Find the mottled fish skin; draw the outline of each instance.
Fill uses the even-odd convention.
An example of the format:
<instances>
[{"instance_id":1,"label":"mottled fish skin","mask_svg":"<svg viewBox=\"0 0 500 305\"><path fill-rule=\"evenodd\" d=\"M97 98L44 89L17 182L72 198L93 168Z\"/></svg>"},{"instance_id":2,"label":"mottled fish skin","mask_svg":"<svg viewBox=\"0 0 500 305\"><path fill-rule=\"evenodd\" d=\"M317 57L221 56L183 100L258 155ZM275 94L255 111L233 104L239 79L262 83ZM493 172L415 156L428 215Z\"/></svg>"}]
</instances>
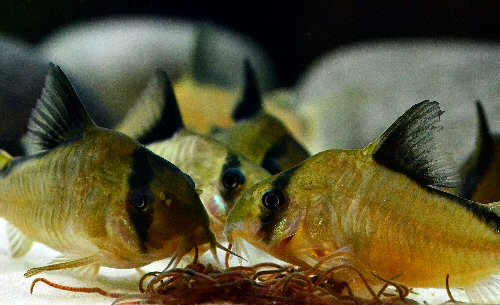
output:
<instances>
[{"instance_id":1,"label":"mottled fish skin","mask_svg":"<svg viewBox=\"0 0 500 305\"><path fill-rule=\"evenodd\" d=\"M305 268L313 266L322 258L335 253L342 253L342 262L350 262L360 269L372 282L371 270L387 279L398 275L397 280L411 287L444 287L446 275L450 275L450 284L454 287L472 286L481 280L500 274L500 216L484 205L454 196L424 185L411 176L419 174L409 166L396 171L374 159L374 149L380 146L377 141L362 150L329 150L316 155L288 170L263 181L248 190L236 204L228 217L225 232L230 242L243 238L255 246L283 260ZM426 116L431 112L432 119L426 118L424 124L415 124L399 133L397 121L394 134L384 134L381 138L391 144L383 150L388 155L377 155L378 159L389 157L393 137L417 131L416 135L412 137L410 145L427 152L429 146L419 147L428 140L426 134L418 131L438 130L433 122L439 121L440 110L435 103L424 102L415 106L424 110L414 116L405 116L411 120L420 115ZM420 174L420 178L431 183L452 184L453 178L439 156L434 163ZM432 167L438 163L437 170Z\"/></svg>"},{"instance_id":2,"label":"mottled fish skin","mask_svg":"<svg viewBox=\"0 0 500 305\"><path fill-rule=\"evenodd\" d=\"M197 134L184 129L178 132L171 139L160 141L147 145L148 149L162 157L169 160L192 177L197 188L203 191L200 197L207 211L211 221L210 227L216 236L217 240L221 241L225 239L223 232L227 216L236 201L249 187L270 176L267 172L259 166L252 163L245 158L236 155L224 145L208 137ZM224 173L229 169L235 169L240 171L244 178L244 182L233 189L229 189L225 187L222 181Z\"/></svg>"}]
</instances>

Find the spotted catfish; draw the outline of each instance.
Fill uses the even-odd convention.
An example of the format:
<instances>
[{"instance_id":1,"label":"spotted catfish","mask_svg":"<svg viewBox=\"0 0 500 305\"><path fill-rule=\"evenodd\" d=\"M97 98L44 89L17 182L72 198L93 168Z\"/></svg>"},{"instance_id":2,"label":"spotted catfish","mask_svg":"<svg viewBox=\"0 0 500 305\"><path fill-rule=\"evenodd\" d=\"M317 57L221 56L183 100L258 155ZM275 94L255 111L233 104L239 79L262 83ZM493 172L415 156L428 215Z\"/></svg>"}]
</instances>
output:
<instances>
[{"instance_id":1,"label":"spotted catfish","mask_svg":"<svg viewBox=\"0 0 500 305\"><path fill-rule=\"evenodd\" d=\"M261 182L249 189L235 205L227 220L225 231L229 241L234 242L242 238L280 259L307 268L327 259L328 264L350 263L362 272L372 284L384 284L373 277L371 271L385 278L394 278L411 287L444 287L446 274L450 274L450 286L465 288L472 301L483 303L499 303L500 296L500 203L484 205L443 192L433 187L452 187L458 183L458 176L444 154L438 148L436 134L441 128L438 123L442 113L437 102L424 101L412 107L375 141L364 149L352 150L330 150L319 153L290 169ZM347 275L344 279L355 289L360 283L356 277Z\"/></svg>"}]
</instances>

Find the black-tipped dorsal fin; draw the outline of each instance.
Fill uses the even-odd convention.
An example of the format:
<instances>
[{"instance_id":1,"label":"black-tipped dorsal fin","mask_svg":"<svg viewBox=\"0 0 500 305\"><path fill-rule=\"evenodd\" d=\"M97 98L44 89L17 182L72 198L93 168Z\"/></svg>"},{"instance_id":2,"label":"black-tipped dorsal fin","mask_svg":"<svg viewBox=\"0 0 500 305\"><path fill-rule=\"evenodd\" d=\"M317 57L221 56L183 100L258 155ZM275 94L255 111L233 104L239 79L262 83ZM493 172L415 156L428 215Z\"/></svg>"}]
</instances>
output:
<instances>
[{"instance_id":1,"label":"black-tipped dorsal fin","mask_svg":"<svg viewBox=\"0 0 500 305\"><path fill-rule=\"evenodd\" d=\"M165 72L161 70L157 70L151 79L134 106L130 109L125 117L122 121L115 129L130 136L145 145L156 141L168 139L180 130L184 128L183 122L177 102L172 84Z\"/></svg>"},{"instance_id":2,"label":"black-tipped dorsal fin","mask_svg":"<svg viewBox=\"0 0 500 305\"><path fill-rule=\"evenodd\" d=\"M476 103L476 109L478 117L478 132L476 140L475 149L473 153L469 158L463 168L464 179L460 196L468 199L472 198L482 178L488 170L492 161L494 160L495 150L494 146L495 141L493 136L490 132L487 119L481 102L478 100Z\"/></svg>"},{"instance_id":3,"label":"black-tipped dorsal fin","mask_svg":"<svg viewBox=\"0 0 500 305\"><path fill-rule=\"evenodd\" d=\"M237 104L235 109L233 110L232 117L235 121L252 118L258 114L263 111L263 107L261 95L258 85L254 70L249 60L248 59L244 61L244 87L240 99Z\"/></svg>"},{"instance_id":4,"label":"black-tipped dorsal fin","mask_svg":"<svg viewBox=\"0 0 500 305\"><path fill-rule=\"evenodd\" d=\"M59 67L50 63L41 97L38 100L35 107L32 111L28 124L28 131L23 141L24 147L28 155L38 153L50 149L77 139L83 137L85 131L96 126L88 114L80 99L66 76Z\"/></svg>"},{"instance_id":5,"label":"black-tipped dorsal fin","mask_svg":"<svg viewBox=\"0 0 500 305\"><path fill-rule=\"evenodd\" d=\"M373 143L363 150L365 154L373 154L373 159L378 163L398 172L405 174L421 184L443 187L455 187L459 182L459 176L453 163L452 158L441 149L436 137L438 132L443 128L439 123L442 112L437 102L424 101L413 106L400 117Z\"/></svg>"},{"instance_id":6,"label":"black-tipped dorsal fin","mask_svg":"<svg viewBox=\"0 0 500 305\"><path fill-rule=\"evenodd\" d=\"M476 108L478 116L478 122L479 128L478 133L477 144L478 154L485 153L488 151L493 151L493 146L494 140L489 128L489 126L482 103L478 99L476 102Z\"/></svg>"}]
</instances>

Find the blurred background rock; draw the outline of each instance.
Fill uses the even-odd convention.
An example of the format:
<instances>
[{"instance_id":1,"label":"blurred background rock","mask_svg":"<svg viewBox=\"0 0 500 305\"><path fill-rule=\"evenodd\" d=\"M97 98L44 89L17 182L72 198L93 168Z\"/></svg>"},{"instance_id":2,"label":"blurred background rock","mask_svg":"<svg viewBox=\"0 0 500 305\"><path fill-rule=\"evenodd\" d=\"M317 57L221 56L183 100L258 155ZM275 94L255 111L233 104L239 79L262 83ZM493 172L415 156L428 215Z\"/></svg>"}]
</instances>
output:
<instances>
[{"instance_id":1,"label":"blurred background rock","mask_svg":"<svg viewBox=\"0 0 500 305\"><path fill-rule=\"evenodd\" d=\"M210 38L205 54L206 72L214 85L231 90L223 100L236 100L241 78L242 58L249 57L255 66L261 88L298 114L288 121L306 123L308 129L295 131L313 152L328 148L356 147L366 145L408 107L424 99L438 100L448 112L444 117L445 122L449 119L454 148L458 150L459 160L471 149L475 133L474 99L482 99L494 132L499 129L498 42L500 38L500 3L496 1L440 1L432 3L402 3L398 1L387 1L382 4L362 1L298 1L243 4L149 1L47 1L25 1L1 0L0 5L0 32L33 45L32 54L16 62L36 58L41 64L14 84L1 85L0 98L3 105L21 94L26 102L39 96L38 83L30 78L42 73L44 63L50 60L61 65L86 93L81 93L105 101L101 107L105 125L112 126L143 88L152 70L162 67L177 80L189 72L197 29L204 26ZM10 63L15 57L3 55L1 67L23 70ZM24 120L28 115L27 106L19 110L19 126L25 126ZM290 89L272 95L279 86ZM2 131L11 127L0 125ZM11 139L19 135L9 133ZM230 112L228 108L216 111Z\"/></svg>"}]
</instances>

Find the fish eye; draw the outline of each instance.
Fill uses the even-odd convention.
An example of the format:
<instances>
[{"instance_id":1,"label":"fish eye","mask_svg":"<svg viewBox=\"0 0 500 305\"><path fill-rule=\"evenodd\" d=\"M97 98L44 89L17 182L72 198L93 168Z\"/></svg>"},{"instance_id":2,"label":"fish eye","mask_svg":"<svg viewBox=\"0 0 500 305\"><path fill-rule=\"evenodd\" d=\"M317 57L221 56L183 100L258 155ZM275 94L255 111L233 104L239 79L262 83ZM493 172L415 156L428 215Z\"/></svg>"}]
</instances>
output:
<instances>
[{"instance_id":1,"label":"fish eye","mask_svg":"<svg viewBox=\"0 0 500 305\"><path fill-rule=\"evenodd\" d=\"M273 189L268 191L263 195L262 200L263 205L268 209L272 210L277 208L281 206L285 203L285 197L282 191L275 189Z\"/></svg>"},{"instance_id":2,"label":"fish eye","mask_svg":"<svg viewBox=\"0 0 500 305\"><path fill-rule=\"evenodd\" d=\"M235 167L227 169L223 173L221 179L221 181L224 187L229 190L233 190L237 188L240 185L244 184L246 179L245 180L245 176L239 168L233 168Z\"/></svg>"},{"instance_id":3,"label":"fish eye","mask_svg":"<svg viewBox=\"0 0 500 305\"><path fill-rule=\"evenodd\" d=\"M148 189L144 188L140 188L140 189L135 190L132 196L131 201L133 208L138 211L145 212L153 201L154 199L154 194Z\"/></svg>"}]
</instances>

